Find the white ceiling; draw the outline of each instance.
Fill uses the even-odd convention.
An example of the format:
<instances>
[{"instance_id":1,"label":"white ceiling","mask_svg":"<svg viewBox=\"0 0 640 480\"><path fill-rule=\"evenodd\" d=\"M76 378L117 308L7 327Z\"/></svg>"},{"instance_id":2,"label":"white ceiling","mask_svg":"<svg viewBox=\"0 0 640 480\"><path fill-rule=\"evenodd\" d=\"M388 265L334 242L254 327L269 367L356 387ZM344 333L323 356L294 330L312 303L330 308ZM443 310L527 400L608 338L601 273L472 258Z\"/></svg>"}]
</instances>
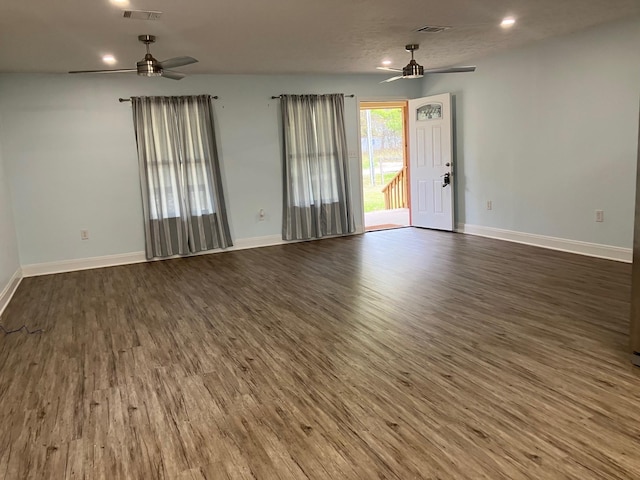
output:
<instances>
[{"instance_id":1,"label":"white ceiling","mask_svg":"<svg viewBox=\"0 0 640 480\"><path fill-rule=\"evenodd\" d=\"M404 66L409 58L403 45L414 42L422 45L415 58L427 68L460 64L501 49L511 48L548 37L570 32L617 19L640 14L640 0L263 0L231 0L214 2L210 0L130 0L128 9L159 10L165 13L158 22L122 19L122 7L113 5L109 0L1 0L0 5L0 72L64 72L75 69L132 68L144 55L144 46L137 41L137 34L154 34L159 37L151 52L159 59L188 54L201 62L181 69L187 73L373 73L383 59L393 60L395 66ZM454 26L451 30L436 34L415 33L416 29L427 24ZM507 15L514 15L519 20L512 30L503 30L497 24ZM111 52L119 61L111 68L102 63L101 55Z\"/></svg>"}]
</instances>

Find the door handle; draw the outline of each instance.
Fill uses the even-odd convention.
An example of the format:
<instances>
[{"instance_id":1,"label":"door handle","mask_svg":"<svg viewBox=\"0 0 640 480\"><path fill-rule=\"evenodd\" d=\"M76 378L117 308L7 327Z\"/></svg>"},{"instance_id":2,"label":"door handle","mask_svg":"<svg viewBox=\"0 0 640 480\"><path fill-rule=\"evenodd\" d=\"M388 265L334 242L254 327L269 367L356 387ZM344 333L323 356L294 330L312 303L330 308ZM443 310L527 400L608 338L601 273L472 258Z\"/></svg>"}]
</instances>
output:
<instances>
[{"instance_id":1,"label":"door handle","mask_svg":"<svg viewBox=\"0 0 640 480\"><path fill-rule=\"evenodd\" d=\"M445 174L440 177L443 177L443 184L442 186L443 188L451 184L451 174L450 172L446 172Z\"/></svg>"}]
</instances>

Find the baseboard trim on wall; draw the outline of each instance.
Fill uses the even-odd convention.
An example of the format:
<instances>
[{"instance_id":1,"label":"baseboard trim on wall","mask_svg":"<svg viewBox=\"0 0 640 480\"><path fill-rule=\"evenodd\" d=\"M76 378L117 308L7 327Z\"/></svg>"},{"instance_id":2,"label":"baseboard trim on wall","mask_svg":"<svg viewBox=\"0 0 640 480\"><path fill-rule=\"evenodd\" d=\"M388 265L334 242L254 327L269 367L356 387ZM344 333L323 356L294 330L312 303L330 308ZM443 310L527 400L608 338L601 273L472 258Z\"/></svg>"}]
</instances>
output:
<instances>
[{"instance_id":1,"label":"baseboard trim on wall","mask_svg":"<svg viewBox=\"0 0 640 480\"><path fill-rule=\"evenodd\" d=\"M539 235L475 225L458 224L456 231L462 233L508 241L584 255L630 263L632 259L632 249L604 245ZM144 252L132 252L130 253L26 265L19 269L7 286L0 295L0 314L15 291L22 278L123 265L147 262ZM202 252L196 255L216 254L232 251L294 243L282 240L281 235L272 235L235 240L235 245L229 248Z\"/></svg>"},{"instance_id":2,"label":"baseboard trim on wall","mask_svg":"<svg viewBox=\"0 0 640 480\"><path fill-rule=\"evenodd\" d=\"M283 240L281 235L268 235L270 236L253 237L234 241L234 246L224 250L213 251L210 253L219 253L225 251L230 251L264 247L286 244L287 242Z\"/></svg>"},{"instance_id":3,"label":"baseboard trim on wall","mask_svg":"<svg viewBox=\"0 0 640 480\"><path fill-rule=\"evenodd\" d=\"M22 267L22 276L29 277L61 273L91 269L124 265L147 262L145 252L132 252L130 253L60 261L26 265ZM234 246L226 249L212 250L195 254L200 255L214 254L232 251L263 247L277 245L285 243L279 234L269 236L255 237L236 240ZM168 258L180 258L180 256L176 256Z\"/></svg>"},{"instance_id":4,"label":"baseboard trim on wall","mask_svg":"<svg viewBox=\"0 0 640 480\"><path fill-rule=\"evenodd\" d=\"M628 263L632 263L632 249L560 238L495 228L476 225L462 224L457 224L457 232L518 243L550 249L617 261Z\"/></svg>"},{"instance_id":5,"label":"baseboard trim on wall","mask_svg":"<svg viewBox=\"0 0 640 480\"><path fill-rule=\"evenodd\" d=\"M114 266L145 262L146 260L144 252L133 252L129 253L68 260L26 265L22 267L23 277L30 277L44 275L61 273Z\"/></svg>"},{"instance_id":6,"label":"baseboard trim on wall","mask_svg":"<svg viewBox=\"0 0 640 480\"><path fill-rule=\"evenodd\" d=\"M22 269L18 268L5 287L0 293L0 316L1 316L15 293L23 278Z\"/></svg>"}]
</instances>

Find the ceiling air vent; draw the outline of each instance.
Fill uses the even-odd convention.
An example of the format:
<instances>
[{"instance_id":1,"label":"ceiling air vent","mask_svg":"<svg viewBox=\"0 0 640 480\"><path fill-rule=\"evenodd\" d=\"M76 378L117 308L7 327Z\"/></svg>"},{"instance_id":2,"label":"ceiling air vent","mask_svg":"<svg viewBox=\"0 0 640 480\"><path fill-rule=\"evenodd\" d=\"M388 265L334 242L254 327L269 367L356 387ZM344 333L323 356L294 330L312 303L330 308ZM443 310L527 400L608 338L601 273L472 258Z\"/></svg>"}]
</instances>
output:
<instances>
[{"instance_id":1,"label":"ceiling air vent","mask_svg":"<svg viewBox=\"0 0 640 480\"><path fill-rule=\"evenodd\" d=\"M161 16L163 12L157 11L152 11L130 10L123 10L123 17L127 19L142 20L158 20Z\"/></svg>"},{"instance_id":2,"label":"ceiling air vent","mask_svg":"<svg viewBox=\"0 0 640 480\"><path fill-rule=\"evenodd\" d=\"M450 26L440 26L426 25L416 30L417 32L426 33L438 33L442 32L451 28Z\"/></svg>"}]
</instances>

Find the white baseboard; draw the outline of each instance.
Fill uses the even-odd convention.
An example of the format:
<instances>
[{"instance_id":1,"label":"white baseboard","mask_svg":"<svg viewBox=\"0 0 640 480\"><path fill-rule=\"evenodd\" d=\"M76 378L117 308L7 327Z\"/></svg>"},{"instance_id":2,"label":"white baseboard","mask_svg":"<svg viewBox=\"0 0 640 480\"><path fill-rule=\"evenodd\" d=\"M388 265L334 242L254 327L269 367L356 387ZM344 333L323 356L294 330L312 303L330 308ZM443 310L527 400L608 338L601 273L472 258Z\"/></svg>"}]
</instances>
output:
<instances>
[{"instance_id":1,"label":"white baseboard","mask_svg":"<svg viewBox=\"0 0 640 480\"><path fill-rule=\"evenodd\" d=\"M23 277L21 268L18 268L5 287L0 293L0 316L1 316L15 292L20 284Z\"/></svg>"},{"instance_id":2,"label":"white baseboard","mask_svg":"<svg viewBox=\"0 0 640 480\"><path fill-rule=\"evenodd\" d=\"M26 265L22 267L23 277L29 277L69 272L122 265L145 262L146 260L144 252L131 252L131 253L111 255L78 259L67 260Z\"/></svg>"},{"instance_id":3,"label":"white baseboard","mask_svg":"<svg viewBox=\"0 0 640 480\"><path fill-rule=\"evenodd\" d=\"M628 263L632 263L632 249L560 238L527 233L495 228L476 225L462 224L457 224L457 232L491 238L556 250Z\"/></svg>"},{"instance_id":4,"label":"white baseboard","mask_svg":"<svg viewBox=\"0 0 640 480\"><path fill-rule=\"evenodd\" d=\"M244 249L257 248L269 246L280 245L288 242L283 240L281 235L269 235L271 236L254 237L243 239L239 239L235 241L233 246L225 250L218 250L210 252L212 253L217 253L225 251L244 250Z\"/></svg>"},{"instance_id":5,"label":"white baseboard","mask_svg":"<svg viewBox=\"0 0 640 480\"><path fill-rule=\"evenodd\" d=\"M132 252L130 253L60 261L26 265L22 267L22 276L29 277L92 269L147 262L145 252ZM270 236L256 237L236 240L233 246L226 249L211 250L194 254L199 255L215 254L232 251L263 247L277 245L285 243L279 234ZM181 256L175 256L167 258L181 258Z\"/></svg>"},{"instance_id":6,"label":"white baseboard","mask_svg":"<svg viewBox=\"0 0 640 480\"><path fill-rule=\"evenodd\" d=\"M475 225L460 224L456 227L458 232L530 245L557 250L630 263L632 259L632 249L597 244L539 235ZM6 305L23 277L29 277L83 270L146 262L145 252L132 252L130 253L26 265L16 272L9 284L0 295L0 313ZM212 254L291 243L283 240L280 235L270 235L236 240L234 246L229 248L202 252L196 255ZM179 258L179 256L169 258Z\"/></svg>"}]
</instances>

